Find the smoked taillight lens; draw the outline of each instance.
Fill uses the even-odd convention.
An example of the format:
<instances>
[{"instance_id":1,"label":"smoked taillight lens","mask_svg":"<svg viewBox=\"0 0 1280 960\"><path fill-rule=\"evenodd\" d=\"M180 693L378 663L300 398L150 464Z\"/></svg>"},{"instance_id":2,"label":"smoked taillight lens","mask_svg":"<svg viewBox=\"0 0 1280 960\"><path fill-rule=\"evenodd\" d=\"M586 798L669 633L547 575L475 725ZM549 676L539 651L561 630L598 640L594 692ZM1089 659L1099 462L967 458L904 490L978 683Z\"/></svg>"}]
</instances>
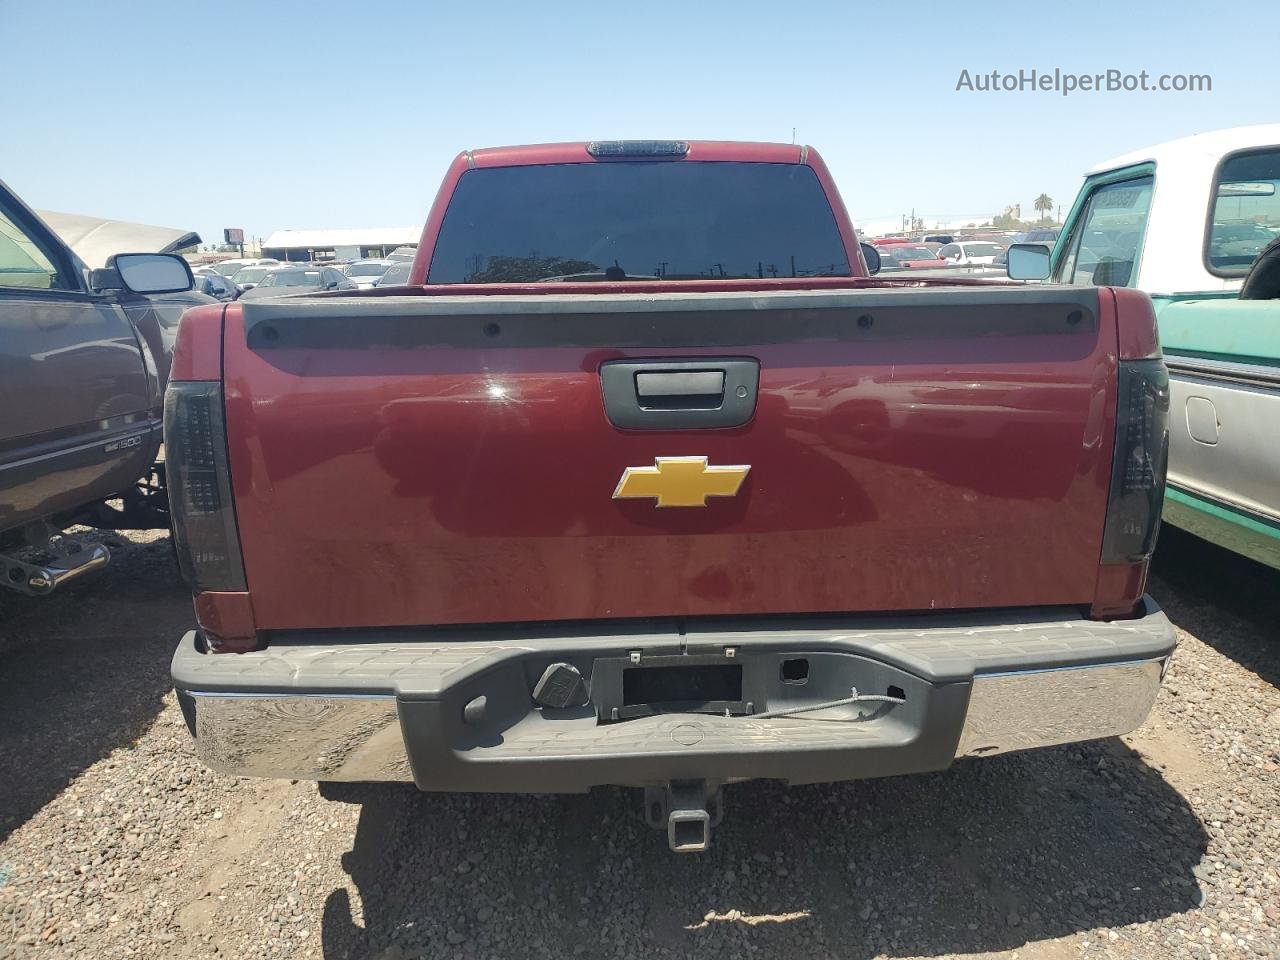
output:
<instances>
[{"instance_id":1,"label":"smoked taillight lens","mask_svg":"<svg viewBox=\"0 0 1280 960\"><path fill-rule=\"evenodd\" d=\"M1101 560L1103 564L1144 562L1150 558L1155 546L1163 501L1168 458L1170 397L1168 373L1163 359L1120 361L1115 448Z\"/></svg>"},{"instance_id":2,"label":"smoked taillight lens","mask_svg":"<svg viewBox=\"0 0 1280 960\"><path fill-rule=\"evenodd\" d=\"M182 574L194 592L224 592L245 591L246 585L231 493L221 383L207 381L170 382L166 390L164 414L165 467L176 554Z\"/></svg>"}]
</instances>

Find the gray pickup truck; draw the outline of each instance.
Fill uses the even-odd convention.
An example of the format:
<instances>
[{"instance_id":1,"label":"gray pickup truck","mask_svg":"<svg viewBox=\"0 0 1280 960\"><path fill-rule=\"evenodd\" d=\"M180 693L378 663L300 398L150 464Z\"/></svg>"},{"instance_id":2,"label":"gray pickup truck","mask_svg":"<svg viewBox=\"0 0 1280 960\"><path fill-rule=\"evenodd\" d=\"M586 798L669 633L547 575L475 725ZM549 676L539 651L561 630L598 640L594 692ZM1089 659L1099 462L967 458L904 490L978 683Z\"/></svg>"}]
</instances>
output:
<instances>
[{"instance_id":1,"label":"gray pickup truck","mask_svg":"<svg viewBox=\"0 0 1280 960\"><path fill-rule=\"evenodd\" d=\"M60 533L75 522L110 528L168 527L168 514L162 467L155 464L161 441L162 400L177 323L186 307L214 301L192 291L192 273L183 258L169 254L118 254L99 269L90 269L32 210L0 182L0 585L31 595L47 594L66 581L107 564L110 551L101 544L83 544Z\"/></svg>"}]
</instances>

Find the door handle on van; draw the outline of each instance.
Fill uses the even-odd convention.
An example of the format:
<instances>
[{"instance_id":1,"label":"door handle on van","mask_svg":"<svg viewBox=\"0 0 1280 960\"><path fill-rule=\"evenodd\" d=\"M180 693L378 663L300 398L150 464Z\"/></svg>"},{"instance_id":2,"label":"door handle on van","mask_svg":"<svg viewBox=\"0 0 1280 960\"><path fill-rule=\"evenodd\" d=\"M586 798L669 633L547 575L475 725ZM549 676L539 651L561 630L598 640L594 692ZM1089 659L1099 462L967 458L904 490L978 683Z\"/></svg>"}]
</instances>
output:
<instances>
[{"instance_id":1,"label":"door handle on van","mask_svg":"<svg viewBox=\"0 0 1280 960\"><path fill-rule=\"evenodd\" d=\"M749 422L754 412L758 390L759 362L751 358L672 360L610 361L601 365L600 374L606 414L615 426L625 429L697 429L734 427Z\"/></svg>"}]
</instances>

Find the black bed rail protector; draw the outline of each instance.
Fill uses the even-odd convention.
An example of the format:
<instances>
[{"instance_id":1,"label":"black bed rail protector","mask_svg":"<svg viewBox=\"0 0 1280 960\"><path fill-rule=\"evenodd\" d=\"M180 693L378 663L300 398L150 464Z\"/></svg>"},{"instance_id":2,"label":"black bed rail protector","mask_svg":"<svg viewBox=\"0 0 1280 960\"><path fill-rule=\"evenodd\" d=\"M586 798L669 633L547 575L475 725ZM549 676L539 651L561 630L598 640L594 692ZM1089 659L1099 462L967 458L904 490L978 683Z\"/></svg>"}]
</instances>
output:
<instances>
[{"instance_id":1,"label":"black bed rail protector","mask_svg":"<svg viewBox=\"0 0 1280 960\"><path fill-rule=\"evenodd\" d=\"M369 346L539 347L543 346L690 347L825 341L866 341L1022 337L1052 334L1092 339L1097 327L1098 294L1095 288L990 286L981 288L864 289L835 291L620 294L540 296L391 297L366 300L304 296L245 302L242 308L247 339L251 349L351 349Z\"/></svg>"}]
</instances>

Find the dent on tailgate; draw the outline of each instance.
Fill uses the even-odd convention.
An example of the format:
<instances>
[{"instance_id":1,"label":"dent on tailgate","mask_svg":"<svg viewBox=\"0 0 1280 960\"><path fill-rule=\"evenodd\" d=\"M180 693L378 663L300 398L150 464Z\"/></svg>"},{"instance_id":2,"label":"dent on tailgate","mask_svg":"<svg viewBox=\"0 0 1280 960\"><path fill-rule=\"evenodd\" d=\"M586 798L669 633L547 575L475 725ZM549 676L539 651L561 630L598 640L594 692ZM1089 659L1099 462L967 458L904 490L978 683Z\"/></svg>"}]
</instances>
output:
<instances>
[{"instance_id":1,"label":"dent on tailgate","mask_svg":"<svg viewBox=\"0 0 1280 960\"><path fill-rule=\"evenodd\" d=\"M1090 603L1094 595L1114 433L1116 338L1113 311L1099 309L1095 290L1022 292L988 289L825 293L801 306L759 293L679 311L619 306L627 297L461 298L440 297L245 305L225 330L226 398L231 467L247 577L259 628L315 628L729 614L917 610ZM760 360L759 398L754 418L742 428L636 432L615 428L604 415L599 365L615 359L731 356ZM653 465L656 457L695 457L752 468L736 496L714 497L702 508L656 509L653 501L611 498L625 469Z\"/></svg>"}]
</instances>

